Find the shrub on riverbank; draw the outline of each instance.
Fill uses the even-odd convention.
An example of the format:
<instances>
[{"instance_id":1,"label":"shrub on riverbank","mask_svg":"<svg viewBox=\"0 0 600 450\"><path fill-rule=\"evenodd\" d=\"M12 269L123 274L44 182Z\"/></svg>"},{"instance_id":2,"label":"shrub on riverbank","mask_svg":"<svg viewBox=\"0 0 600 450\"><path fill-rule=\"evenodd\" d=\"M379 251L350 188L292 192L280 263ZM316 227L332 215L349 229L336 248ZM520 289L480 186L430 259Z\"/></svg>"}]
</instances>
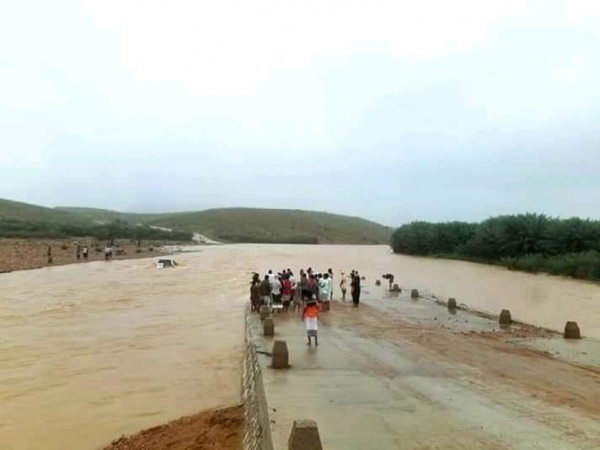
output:
<instances>
[{"instance_id":1,"label":"shrub on riverbank","mask_svg":"<svg viewBox=\"0 0 600 450\"><path fill-rule=\"evenodd\" d=\"M521 214L492 217L480 223L452 222L442 223L414 222L400 227L393 233L391 245L394 252L411 255L432 256L498 264L512 269L533 272L539 271L585 279L600 280L600 221L585 220L577 218L563 220L551 218L538 214Z\"/></svg>"}]
</instances>

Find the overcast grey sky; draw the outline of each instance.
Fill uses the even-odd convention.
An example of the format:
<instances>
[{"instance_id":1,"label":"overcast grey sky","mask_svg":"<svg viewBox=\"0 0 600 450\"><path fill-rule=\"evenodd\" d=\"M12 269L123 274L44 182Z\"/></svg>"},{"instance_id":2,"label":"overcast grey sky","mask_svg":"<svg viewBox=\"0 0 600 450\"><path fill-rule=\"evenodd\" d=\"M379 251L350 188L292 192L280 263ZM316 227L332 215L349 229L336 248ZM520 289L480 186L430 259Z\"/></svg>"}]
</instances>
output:
<instances>
[{"instance_id":1,"label":"overcast grey sky","mask_svg":"<svg viewBox=\"0 0 600 450\"><path fill-rule=\"evenodd\" d=\"M600 1L483 1L479 0L363 1L122 1L19 0L0 5L0 197L47 205L78 205L136 211L190 210L226 206L251 206L314 209L358 215L392 225L412 220L478 220L494 214L536 211L563 216L600 217Z\"/></svg>"}]
</instances>

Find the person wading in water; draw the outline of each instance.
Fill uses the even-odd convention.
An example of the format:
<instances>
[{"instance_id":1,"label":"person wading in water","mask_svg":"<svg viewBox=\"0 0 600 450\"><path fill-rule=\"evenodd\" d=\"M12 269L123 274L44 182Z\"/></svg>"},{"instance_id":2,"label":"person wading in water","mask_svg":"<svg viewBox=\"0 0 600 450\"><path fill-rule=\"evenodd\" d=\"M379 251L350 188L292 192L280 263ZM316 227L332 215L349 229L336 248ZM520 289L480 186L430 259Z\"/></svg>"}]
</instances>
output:
<instances>
[{"instance_id":1,"label":"person wading in water","mask_svg":"<svg viewBox=\"0 0 600 450\"><path fill-rule=\"evenodd\" d=\"M359 306L361 290L361 281L358 272L355 272L351 283L352 289L352 296L353 304L354 308Z\"/></svg>"},{"instance_id":2,"label":"person wading in water","mask_svg":"<svg viewBox=\"0 0 600 450\"><path fill-rule=\"evenodd\" d=\"M389 290L391 291L393 286L394 280L395 278L393 274L387 273L389 274L382 275L382 278L388 280L389 284Z\"/></svg>"}]
</instances>

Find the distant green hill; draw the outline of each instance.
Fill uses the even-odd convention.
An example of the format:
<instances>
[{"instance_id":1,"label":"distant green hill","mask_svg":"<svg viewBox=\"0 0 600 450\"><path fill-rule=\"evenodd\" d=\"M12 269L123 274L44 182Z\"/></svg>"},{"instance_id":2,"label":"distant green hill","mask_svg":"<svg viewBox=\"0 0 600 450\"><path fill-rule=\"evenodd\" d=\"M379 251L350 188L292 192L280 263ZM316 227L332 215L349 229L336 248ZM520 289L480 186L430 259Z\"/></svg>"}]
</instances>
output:
<instances>
[{"instance_id":1,"label":"distant green hill","mask_svg":"<svg viewBox=\"0 0 600 450\"><path fill-rule=\"evenodd\" d=\"M117 220L134 225L141 224L165 227L178 231L197 232L217 240L228 242L255 243L329 243L352 244L389 244L392 229L361 218L313 211L276 209L236 208L213 209L197 212L153 214L126 213L94 208L66 207L48 208L0 199L0 219L88 225L101 224L109 224Z\"/></svg>"},{"instance_id":2,"label":"distant green hill","mask_svg":"<svg viewBox=\"0 0 600 450\"><path fill-rule=\"evenodd\" d=\"M160 218L160 217L173 215L172 213L164 214L127 213L116 211L103 209L83 207L56 207L55 210L72 214L84 219L99 223L108 223L116 220L120 220L132 223L142 223Z\"/></svg>"},{"instance_id":3,"label":"distant green hill","mask_svg":"<svg viewBox=\"0 0 600 450\"><path fill-rule=\"evenodd\" d=\"M90 220L83 216L73 214L67 211L59 210L26 203L13 201L4 199L0 199L0 220L11 220L34 221L56 223L89 224Z\"/></svg>"},{"instance_id":4,"label":"distant green hill","mask_svg":"<svg viewBox=\"0 0 600 450\"><path fill-rule=\"evenodd\" d=\"M173 214L154 219L146 223L172 228L196 231L214 239L233 242L258 243L338 243L361 244L382 244L389 243L392 230L379 224L359 218L321 212L297 210L245 208L223 208L190 213Z\"/></svg>"}]
</instances>

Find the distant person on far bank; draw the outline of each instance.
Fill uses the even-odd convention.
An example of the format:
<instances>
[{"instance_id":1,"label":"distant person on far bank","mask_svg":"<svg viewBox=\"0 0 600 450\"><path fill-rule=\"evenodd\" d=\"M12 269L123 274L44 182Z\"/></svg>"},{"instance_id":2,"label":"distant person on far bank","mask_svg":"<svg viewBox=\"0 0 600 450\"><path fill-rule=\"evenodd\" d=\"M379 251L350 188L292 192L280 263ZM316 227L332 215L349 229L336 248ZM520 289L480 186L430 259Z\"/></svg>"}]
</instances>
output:
<instances>
[{"instance_id":1,"label":"distant person on far bank","mask_svg":"<svg viewBox=\"0 0 600 450\"><path fill-rule=\"evenodd\" d=\"M81 253L82 249L80 245L77 245L76 250L76 259L79 261L81 257Z\"/></svg>"},{"instance_id":2,"label":"distant person on far bank","mask_svg":"<svg viewBox=\"0 0 600 450\"><path fill-rule=\"evenodd\" d=\"M48 264L53 264L52 246L48 246L47 249L47 260Z\"/></svg>"},{"instance_id":3,"label":"distant person on far bank","mask_svg":"<svg viewBox=\"0 0 600 450\"><path fill-rule=\"evenodd\" d=\"M82 251L84 260L88 260L89 250L88 246L84 246Z\"/></svg>"}]
</instances>

